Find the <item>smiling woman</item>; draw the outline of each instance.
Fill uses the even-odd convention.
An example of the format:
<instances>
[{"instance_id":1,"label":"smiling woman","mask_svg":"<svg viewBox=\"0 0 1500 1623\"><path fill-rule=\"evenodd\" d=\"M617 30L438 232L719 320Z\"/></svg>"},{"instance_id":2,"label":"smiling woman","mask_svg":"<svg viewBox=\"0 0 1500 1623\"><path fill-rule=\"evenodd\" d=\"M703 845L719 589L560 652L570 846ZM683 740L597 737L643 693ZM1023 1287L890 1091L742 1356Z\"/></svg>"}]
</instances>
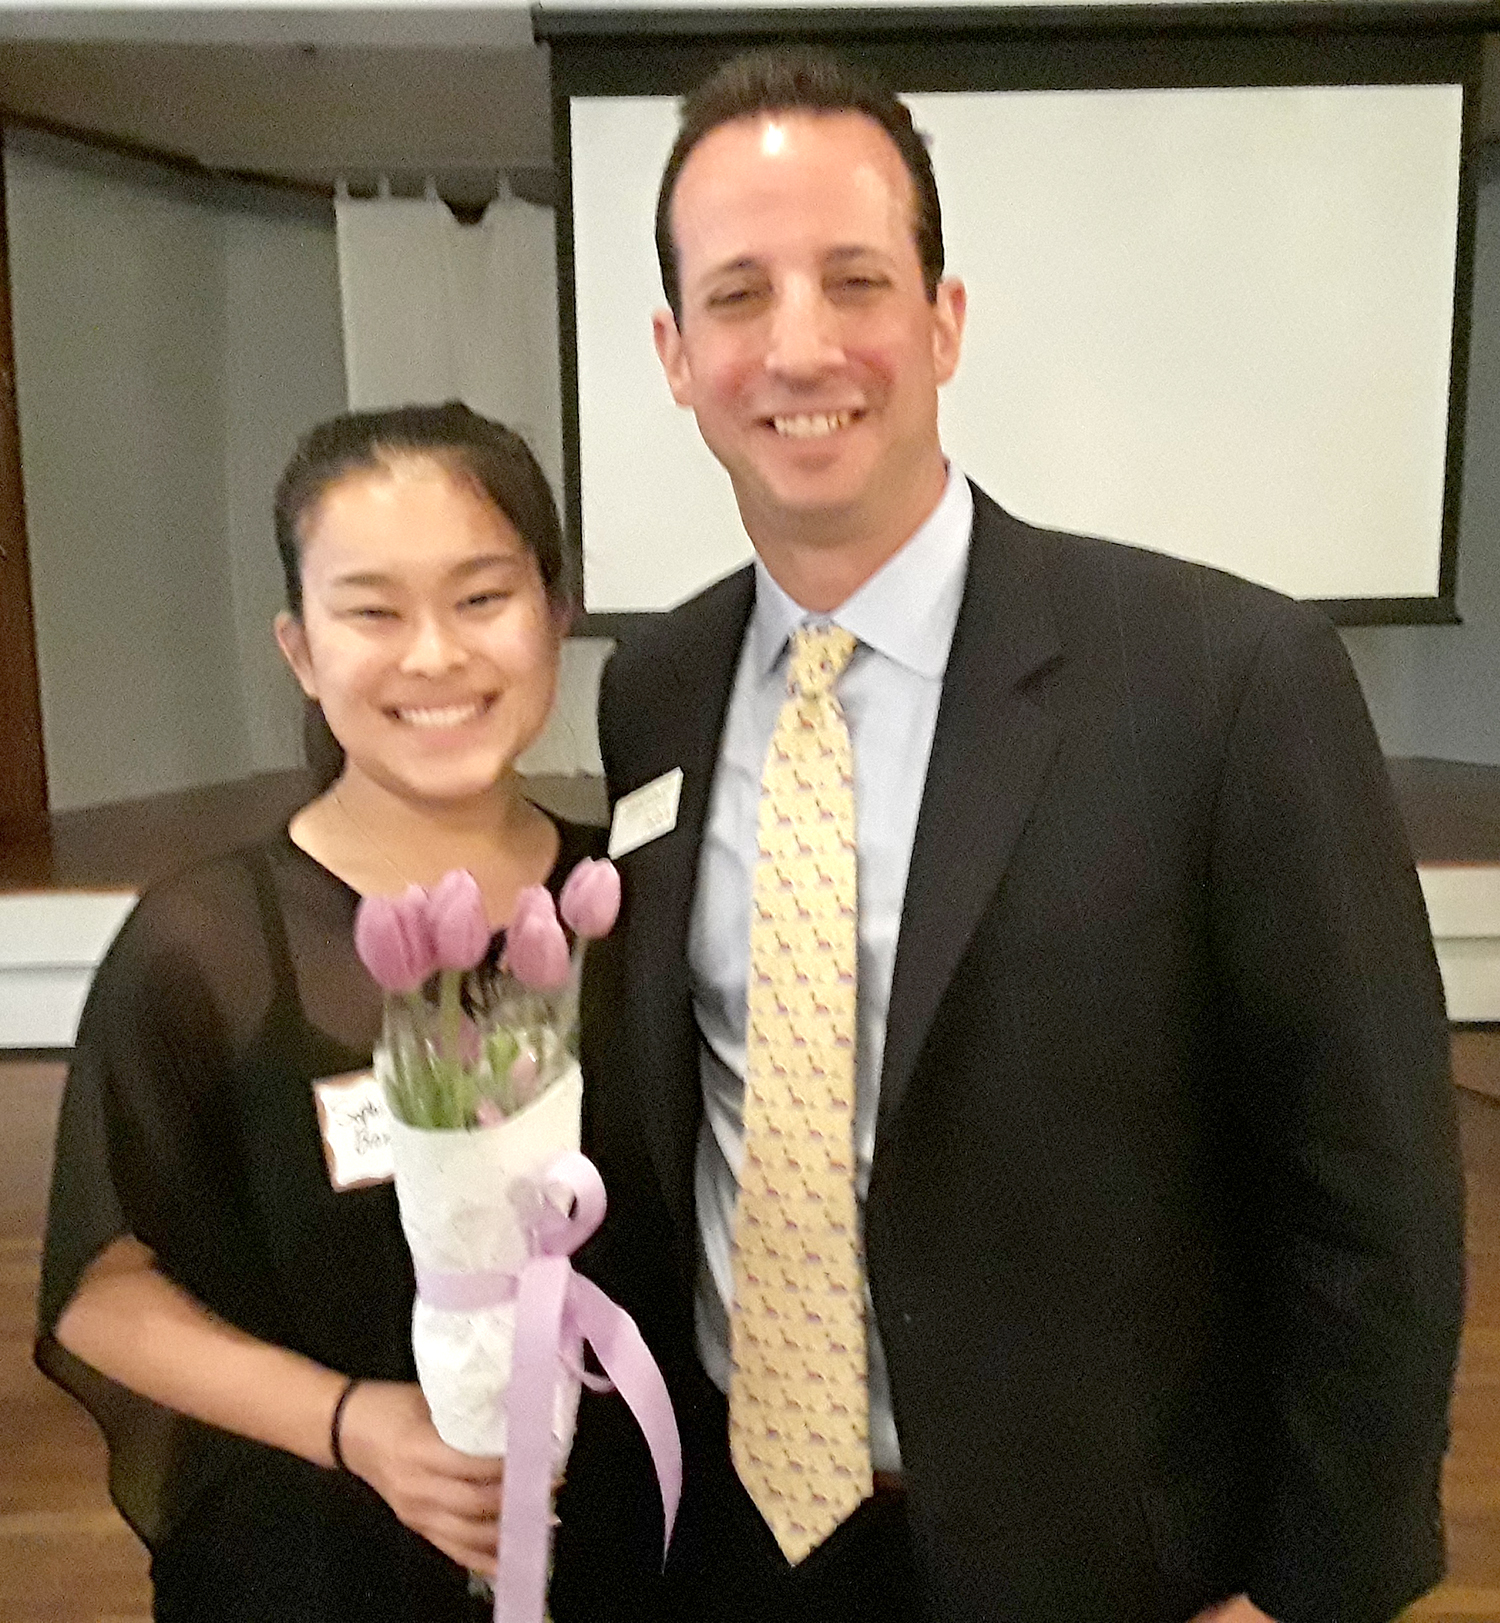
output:
<instances>
[{"instance_id":1,"label":"smiling woman","mask_svg":"<svg viewBox=\"0 0 1500 1623\"><path fill-rule=\"evenodd\" d=\"M40 1309L39 1364L89 1406L109 1437L113 1496L151 1549L156 1618L277 1623L478 1618L465 1570L493 1571L502 1462L459 1454L439 1440L416 1382L411 1351L412 1274L389 1181L333 1182L320 1132L316 1087L369 1069L380 996L353 953L353 914L361 895L395 892L461 866L476 875L492 929L506 925L524 886L561 883L594 837L548 817L523 797L514 761L543 728L552 700L568 605L557 520L543 476L518 437L458 405L344 416L311 432L281 480L275 513L289 596L276 638L344 753L338 778L274 839L201 866L147 893L100 967L80 1029L60 1124Z\"/></svg>"},{"instance_id":2,"label":"smiling woman","mask_svg":"<svg viewBox=\"0 0 1500 1623\"><path fill-rule=\"evenodd\" d=\"M492 906L506 902L516 851L550 844L550 824L518 792L513 762L542 729L554 697L559 647L567 616L558 528L540 472L519 439L459 405L344 418L310 436L282 482L276 511L291 608L277 619L277 637L306 694L317 702L346 755L344 771L329 793L292 820L292 839L361 891L390 889L462 866L474 871ZM445 444L442 436L467 436L468 445Z\"/></svg>"}]
</instances>

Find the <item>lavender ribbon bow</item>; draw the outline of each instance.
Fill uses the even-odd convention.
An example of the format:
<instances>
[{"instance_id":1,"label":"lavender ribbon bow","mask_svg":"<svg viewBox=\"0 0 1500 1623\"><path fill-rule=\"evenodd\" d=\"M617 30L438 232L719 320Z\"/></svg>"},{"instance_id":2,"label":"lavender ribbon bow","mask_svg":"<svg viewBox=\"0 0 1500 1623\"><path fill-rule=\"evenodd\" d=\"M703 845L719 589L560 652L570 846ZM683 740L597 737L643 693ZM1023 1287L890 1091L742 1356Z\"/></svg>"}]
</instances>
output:
<instances>
[{"instance_id":1,"label":"lavender ribbon bow","mask_svg":"<svg viewBox=\"0 0 1500 1623\"><path fill-rule=\"evenodd\" d=\"M417 1287L424 1302L443 1311L473 1311L515 1300L517 1308L511 1379L506 1394L507 1452L494 1597L494 1623L543 1623L551 1515L552 1425L559 1368L566 1366L594 1390L617 1389L641 1427L655 1467L664 1513L664 1551L674 1523L682 1482L680 1439L665 1382L632 1318L596 1286L573 1270L569 1258L600 1225L607 1207L604 1186L596 1167L580 1153L569 1151L550 1163L543 1176L544 1187L560 1186L573 1197L571 1216L544 1200L532 1231L533 1254L516 1275L492 1269L472 1272L418 1271ZM582 1369L582 1342L590 1343L607 1379L591 1378Z\"/></svg>"}]
</instances>

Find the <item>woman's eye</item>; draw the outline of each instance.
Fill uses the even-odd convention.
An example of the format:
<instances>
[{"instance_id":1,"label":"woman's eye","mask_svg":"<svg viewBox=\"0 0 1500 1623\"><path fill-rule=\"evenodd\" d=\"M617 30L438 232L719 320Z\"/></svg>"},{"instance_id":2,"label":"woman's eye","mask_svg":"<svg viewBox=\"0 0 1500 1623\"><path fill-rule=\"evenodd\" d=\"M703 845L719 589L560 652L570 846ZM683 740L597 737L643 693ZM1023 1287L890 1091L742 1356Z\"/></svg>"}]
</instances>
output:
<instances>
[{"instance_id":1,"label":"woman's eye","mask_svg":"<svg viewBox=\"0 0 1500 1623\"><path fill-rule=\"evenodd\" d=\"M355 607L349 611L352 617L359 620L376 621L393 620L397 618L396 611L388 607L377 605L363 605Z\"/></svg>"},{"instance_id":2,"label":"woman's eye","mask_svg":"<svg viewBox=\"0 0 1500 1623\"><path fill-rule=\"evenodd\" d=\"M462 606L466 608L474 608L494 606L508 600L512 593L496 588L466 596L462 601Z\"/></svg>"}]
</instances>

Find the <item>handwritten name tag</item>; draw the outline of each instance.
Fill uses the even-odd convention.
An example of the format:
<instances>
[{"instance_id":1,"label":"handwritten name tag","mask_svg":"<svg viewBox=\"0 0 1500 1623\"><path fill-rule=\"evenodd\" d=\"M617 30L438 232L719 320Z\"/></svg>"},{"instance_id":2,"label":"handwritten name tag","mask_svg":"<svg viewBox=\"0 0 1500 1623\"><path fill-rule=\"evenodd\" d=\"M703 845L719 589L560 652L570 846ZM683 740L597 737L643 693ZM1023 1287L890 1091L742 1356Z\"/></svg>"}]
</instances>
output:
<instances>
[{"instance_id":1,"label":"handwritten name tag","mask_svg":"<svg viewBox=\"0 0 1500 1623\"><path fill-rule=\"evenodd\" d=\"M313 1085L325 1158L332 1187L339 1192L392 1181L394 1172L389 1110L383 1087L369 1071L316 1080Z\"/></svg>"},{"instance_id":2,"label":"handwritten name tag","mask_svg":"<svg viewBox=\"0 0 1500 1623\"><path fill-rule=\"evenodd\" d=\"M681 768L675 768L623 797L616 803L612 820L608 848L609 858L621 856L671 831L676 825L683 775Z\"/></svg>"}]
</instances>

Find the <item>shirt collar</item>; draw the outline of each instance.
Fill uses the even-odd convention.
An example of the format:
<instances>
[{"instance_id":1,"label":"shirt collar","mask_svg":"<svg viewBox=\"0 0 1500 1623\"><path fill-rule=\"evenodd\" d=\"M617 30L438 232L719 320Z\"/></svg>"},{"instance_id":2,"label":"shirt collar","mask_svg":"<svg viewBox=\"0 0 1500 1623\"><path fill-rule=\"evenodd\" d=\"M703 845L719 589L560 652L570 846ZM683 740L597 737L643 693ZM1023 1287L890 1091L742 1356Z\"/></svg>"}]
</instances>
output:
<instances>
[{"instance_id":1,"label":"shirt collar","mask_svg":"<svg viewBox=\"0 0 1500 1623\"><path fill-rule=\"evenodd\" d=\"M802 608L775 582L758 556L754 560L756 592L749 633L755 671L767 676L777 664L793 631L801 624L831 622L850 632L862 643L923 676L938 679L944 671L962 597L973 517L973 493L964 475L950 462L946 486L937 506L909 540L841 606L828 615L816 615Z\"/></svg>"}]
</instances>

